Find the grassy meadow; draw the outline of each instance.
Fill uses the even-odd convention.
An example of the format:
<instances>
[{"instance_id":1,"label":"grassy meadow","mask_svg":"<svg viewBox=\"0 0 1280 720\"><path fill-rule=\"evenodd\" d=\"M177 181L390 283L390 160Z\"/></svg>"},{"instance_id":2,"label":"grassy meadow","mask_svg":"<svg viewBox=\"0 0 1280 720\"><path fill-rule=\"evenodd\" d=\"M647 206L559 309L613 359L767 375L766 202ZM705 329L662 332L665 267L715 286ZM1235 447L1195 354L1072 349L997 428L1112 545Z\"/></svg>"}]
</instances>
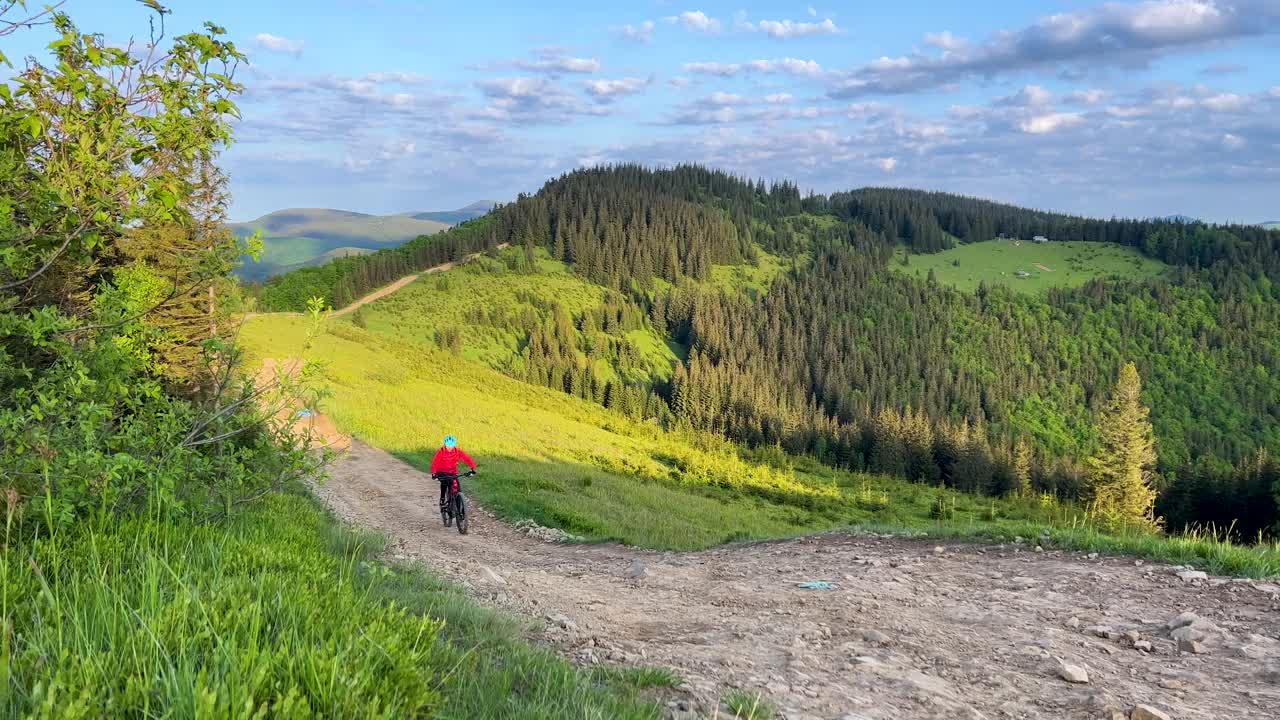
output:
<instances>
[{"instance_id":1,"label":"grassy meadow","mask_svg":"<svg viewBox=\"0 0 1280 720\"><path fill-rule=\"evenodd\" d=\"M968 291L976 289L980 283L1006 286L1022 292L1041 293L1052 287L1076 287L1098 277L1119 277L1142 280L1160 275L1168 268L1163 262L1144 256L1134 248L1108 243L1080 242L1057 242L1037 243L1027 240L997 239L983 242L966 244L935 254L911 254L905 267L898 259L891 264L892 268L924 278L932 271L939 282Z\"/></svg>"},{"instance_id":2,"label":"grassy meadow","mask_svg":"<svg viewBox=\"0 0 1280 720\"><path fill-rule=\"evenodd\" d=\"M491 510L510 521L527 518L597 541L612 540L651 548L689 550L740 540L786 536L849 527L1007 540L1045 534L1064 545L1092 550L1126 552L1177 562L1192 562L1217 571L1262 576L1280 573L1280 546L1238 547L1206 538L1166 538L1137 531L1116 536L1095 530L1079 507L1049 498L990 499L890 478L837 471L807 460L769 451L746 452L722 439L693 433L665 431L559 392L526 384L466 358L437 349L433 342L388 329L389 316L376 320L394 295L373 305L365 329L346 318L329 321L313 352L326 363L325 375L333 394L322 409L333 417L339 428L395 454L424 471L443 434L454 433L484 470L470 485L471 492ZM280 316L259 316L247 321L241 338L255 358L285 357L303 344L304 320ZM463 283L469 271L451 270L449 282Z\"/></svg>"},{"instance_id":3,"label":"grassy meadow","mask_svg":"<svg viewBox=\"0 0 1280 720\"><path fill-rule=\"evenodd\" d=\"M135 717L212 718L464 718L495 717L549 720L567 717L653 719L660 717L652 685L656 679L679 683L670 673L642 669L578 672L564 660L523 640L527 628L509 617L477 607L459 589L432 576L416 565L387 566L375 560L385 546L380 536L338 525L314 501L301 493L273 494L223 523L155 522L141 516L100 528L94 520L67 532L30 539L5 538L23 550L3 553L3 616L11 622L0 648L0 717L81 719Z\"/></svg>"}]
</instances>

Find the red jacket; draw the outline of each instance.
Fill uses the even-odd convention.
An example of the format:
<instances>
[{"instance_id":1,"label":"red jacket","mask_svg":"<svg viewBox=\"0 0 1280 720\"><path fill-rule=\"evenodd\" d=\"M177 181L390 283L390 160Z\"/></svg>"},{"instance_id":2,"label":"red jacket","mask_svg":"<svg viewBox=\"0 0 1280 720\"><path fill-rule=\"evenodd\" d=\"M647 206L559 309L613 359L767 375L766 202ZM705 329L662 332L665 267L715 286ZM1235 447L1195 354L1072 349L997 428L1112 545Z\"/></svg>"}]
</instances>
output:
<instances>
[{"instance_id":1,"label":"red jacket","mask_svg":"<svg viewBox=\"0 0 1280 720\"><path fill-rule=\"evenodd\" d=\"M463 461L474 470L476 466L475 462L459 447L449 448L441 447L433 457L430 468L430 472L433 476L439 473L457 474L458 460Z\"/></svg>"}]
</instances>

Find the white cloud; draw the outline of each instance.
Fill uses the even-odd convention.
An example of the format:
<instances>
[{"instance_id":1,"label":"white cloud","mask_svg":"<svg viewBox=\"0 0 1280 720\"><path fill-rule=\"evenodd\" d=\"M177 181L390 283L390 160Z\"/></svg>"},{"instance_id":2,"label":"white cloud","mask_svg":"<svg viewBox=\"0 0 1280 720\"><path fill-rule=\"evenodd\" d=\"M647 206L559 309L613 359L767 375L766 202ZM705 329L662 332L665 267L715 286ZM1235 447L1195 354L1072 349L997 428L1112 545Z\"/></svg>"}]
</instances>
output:
<instances>
[{"instance_id":1,"label":"white cloud","mask_svg":"<svg viewBox=\"0 0 1280 720\"><path fill-rule=\"evenodd\" d=\"M538 60L518 60L511 63L516 67L526 70L556 75L566 73L591 74L597 72L601 69L601 64L596 58L579 58L566 55L561 50L553 48L540 51Z\"/></svg>"},{"instance_id":2,"label":"white cloud","mask_svg":"<svg viewBox=\"0 0 1280 720\"><path fill-rule=\"evenodd\" d=\"M655 23L651 20L646 20L635 25L630 24L624 25L618 29L618 33L625 38L636 41L646 43L652 40L655 28Z\"/></svg>"},{"instance_id":3,"label":"white cloud","mask_svg":"<svg viewBox=\"0 0 1280 720\"><path fill-rule=\"evenodd\" d=\"M771 104L783 104L788 103L794 98L790 93L777 93L765 96L764 101Z\"/></svg>"},{"instance_id":4,"label":"white cloud","mask_svg":"<svg viewBox=\"0 0 1280 720\"><path fill-rule=\"evenodd\" d=\"M753 60L742 64L736 63L702 62L685 63L682 67L684 72L715 75L726 77L743 72L782 73L815 77L822 74L822 68L816 61L788 58L765 60L767 59Z\"/></svg>"},{"instance_id":5,"label":"white cloud","mask_svg":"<svg viewBox=\"0 0 1280 720\"><path fill-rule=\"evenodd\" d=\"M689 78L681 76L674 76L668 80L668 84L676 88L684 88L690 85L691 81Z\"/></svg>"},{"instance_id":6,"label":"white cloud","mask_svg":"<svg viewBox=\"0 0 1280 720\"><path fill-rule=\"evenodd\" d=\"M305 45L303 41L294 40L268 33L260 33L254 37L256 46L269 51L297 55L301 55Z\"/></svg>"},{"instance_id":7,"label":"white cloud","mask_svg":"<svg viewBox=\"0 0 1280 720\"><path fill-rule=\"evenodd\" d=\"M876 159L876 165L886 172L892 172L896 167L899 161L894 157L885 157Z\"/></svg>"},{"instance_id":8,"label":"white cloud","mask_svg":"<svg viewBox=\"0 0 1280 720\"><path fill-rule=\"evenodd\" d=\"M1200 48L1210 43L1280 32L1280 3L1275 0L1149 0L1133 3L1109 2L1077 11L1044 16L1020 29L999 31L982 44L959 47L939 33L925 37L927 42L946 51L940 56L914 52L910 57L873 61L844 74L828 93L838 99L870 94L912 93L935 89L966 80L990 79L1003 74L1056 66L1067 70L1090 66L1143 63L1174 51Z\"/></svg>"},{"instance_id":9,"label":"white cloud","mask_svg":"<svg viewBox=\"0 0 1280 720\"><path fill-rule=\"evenodd\" d=\"M1244 147L1247 143L1245 139L1237 135L1230 133L1225 133L1222 137L1222 143L1224 147L1230 150L1236 150Z\"/></svg>"},{"instance_id":10,"label":"white cloud","mask_svg":"<svg viewBox=\"0 0 1280 720\"><path fill-rule=\"evenodd\" d=\"M944 51L951 52L963 49L969 44L964 38L959 37L948 31L944 31L940 33L927 33L924 40L926 44L940 49Z\"/></svg>"},{"instance_id":11,"label":"white cloud","mask_svg":"<svg viewBox=\"0 0 1280 720\"><path fill-rule=\"evenodd\" d=\"M1201 99L1202 104L1212 110L1219 112L1236 112L1244 109L1251 104L1248 98L1232 93L1223 93Z\"/></svg>"},{"instance_id":12,"label":"white cloud","mask_svg":"<svg viewBox=\"0 0 1280 720\"><path fill-rule=\"evenodd\" d=\"M593 115L608 114L609 108L603 104L593 105L585 104L577 97L567 92L555 82L545 77L511 77L480 80L475 84L491 102L476 113L478 117L493 121L508 122L557 122L576 115Z\"/></svg>"},{"instance_id":13,"label":"white cloud","mask_svg":"<svg viewBox=\"0 0 1280 720\"><path fill-rule=\"evenodd\" d=\"M1018 126L1023 132L1031 134L1046 134L1051 133L1080 124L1084 119L1084 114L1078 113L1056 112L1033 116L1019 122Z\"/></svg>"},{"instance_id":14,"label":"white cloud","mask_svg":"<svg viewBox=\"0 0 1280 720\"><path fill-rule=\"evenodd\" d=\"M1087 90L1078 90L1074 91L1068 95L1068 99L1073 102L1090 105L1097 104L1107 95L1106 91L1099 89L1089 89Z\"/></svg>"},{"instance_id":15,"label":"white cloud","mask_svg":"<svg viewBox=\"0 0 1280 720\"><path fill-rule=\"evenodd\" d=\"M729 76L737 73L743 69L741 65L734 63L704 62L693 62L691 63L685 63L682 67L684 71L690 73L707 74L723 76Z\"/></svg>"},{"instance_id":16,"label":"white cloud","mask_svg":"<svg viewBox=\"0 0 1280 720\"><path fill-rule=\"evenodd\" d=\"M1113 105L1107 107L1105 111L1108 115L1119 118L1126 119L1130 119L1145 116L1151 113L1150 108L1137 106L1121 106Z\"/></svg>"},{"instance_id":17,"label":"white cloud","mask_svg":"<svg viewBox=\"0 0 1280 720\"><path fill-rule=\"evenodd\" d=\"M799 75L816 76L822 74L822 68L816 61L799 59L788 57L783 59L771 60L754 60L747 64L749 68L760 72L771 73L779 72Z\"/></svg>"},{"instance_id":18,"label":"white cloud","mask_svg":"<svg viewBox=\"0 0 1280 720\"><path fill-rule=\"evenodd\" d=\"M788 39L813 35L834 35L844 32L829 18L816 22L812 22L785 20L763 20L753 23L741 17L736 24L739 29L749 32L761 32L777 39Z\"/></svg>"},{"instance_id":19,"label":"white cloud","mask_svg":"<svg viewBox=\"0 0 1280 720\"><path fill-rule=\"evenodd\" d=\"M1004 100L1006 104L1023 107L1042 107L1050 104L1052 100L1052 94L1041 86L1035 85L1025 85L1018 93L1011 97Z\"/></svg>"},{"instance_id":20,"label":"white cloud","mask_svg":"<svg viewBox=\"0 0 1280 720\"><path fill-rule=\"evenodd\" d=\"M632 78L587 80L584 85L586 92L601 102L609 102L622 97L641 93L651 82L646 79L632 77Z\"/></svg>"},{"instance_id":21,"label":"white cloud","mask_svg":"<svg viewBox=\"0 0 1280 720\"><path fill-rule=\"evenodd\" d=\"M416 153L416 143L411 141L393 142L385 143L379 152L379 159L386 161L394 160L413 155Z\"/></svg>"},{"instance_id":22,"label":"white cloud","mask_svg":"<svg viewBox=\"0 0 1280 720\"><path fill-rule=\"evenodd\" d=\"M700 101L705 104L715 106L740 105L746 103L747 99L740 95L718 91L717 91Z\"/></svg>"},{"instance_id":23,"label":"white cloud","mask_svg":"<svg viewBox=\"0 0 1280 720\"><path fill-rule=\"evenodd\" d=\"M679 23L689 30L698 32L711 33L718 33L722 27L719 20L708 16L700 10L682 12L678 15L663 18L666 22L674 24Z\"/></svg>"},{"instance_id":24,"label":"white cloud","mask_svg":"<svg viewBox=\"0 0 1280 720\"><path fill-rule=\"evenodd\" d=\"M951 105L947 111L948 114L959 119L971 119L982 115L986 112L981 106L973 105Z\"/></svg>"}]
</instances>

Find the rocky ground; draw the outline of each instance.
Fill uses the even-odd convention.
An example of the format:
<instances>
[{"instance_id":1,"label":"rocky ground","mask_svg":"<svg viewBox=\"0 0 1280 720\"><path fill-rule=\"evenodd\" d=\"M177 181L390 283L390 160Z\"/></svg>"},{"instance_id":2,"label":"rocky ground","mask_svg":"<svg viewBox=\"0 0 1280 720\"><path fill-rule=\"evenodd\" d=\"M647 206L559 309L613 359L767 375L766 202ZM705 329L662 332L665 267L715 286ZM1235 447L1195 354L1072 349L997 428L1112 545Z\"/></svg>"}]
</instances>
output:
<instances>
[{"instance_id":1,"label":"rocky ground","mask_svg":"<svg viewBox=\"0 0 1280 720\"><path fill-rule=\"evenodd\" d=\"M464 585L482 602L540 619L548 642L579 663L638 664L673 668L687 683L669 705L674 717L727 717L720 700L731 688L759 692L787 719L972 718L1280 718L1280 584L1211 577L1195 570L1038 547L1035 539L1008 545L946 544L904 538L837 534L724 547L698 553L658 553L611 545L566 545L554 529L509 526L477 511L467 537L443 528L436 509L438 486L410 466L357 440L320 493L341 517L387 533L396 557L421 560ZM803 589L805 581L827 581L827 588Z\"/></svg>"}]
</instances>

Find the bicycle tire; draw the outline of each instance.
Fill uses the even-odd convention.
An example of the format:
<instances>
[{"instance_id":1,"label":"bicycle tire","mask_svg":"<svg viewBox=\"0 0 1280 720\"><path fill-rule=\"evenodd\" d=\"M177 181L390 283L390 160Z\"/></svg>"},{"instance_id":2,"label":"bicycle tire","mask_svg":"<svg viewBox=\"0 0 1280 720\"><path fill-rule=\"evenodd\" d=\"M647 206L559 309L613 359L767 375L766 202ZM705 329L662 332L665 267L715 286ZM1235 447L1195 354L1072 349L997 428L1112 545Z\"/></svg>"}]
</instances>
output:
<instances>
[{"instance_id":1,"label":"bicycle tire","mask_svg":"<svg viewBox=\"0 0 1280 720\"><path fill-rule=\"evenodd\" d=\"M468 534L469 528L469 523L466 512L465 502L461 493L458 493L454 499L455 506L454 509L454 514L456 518L456 526L459 533L464 535Z\"/></svg>"}]
</instances>

